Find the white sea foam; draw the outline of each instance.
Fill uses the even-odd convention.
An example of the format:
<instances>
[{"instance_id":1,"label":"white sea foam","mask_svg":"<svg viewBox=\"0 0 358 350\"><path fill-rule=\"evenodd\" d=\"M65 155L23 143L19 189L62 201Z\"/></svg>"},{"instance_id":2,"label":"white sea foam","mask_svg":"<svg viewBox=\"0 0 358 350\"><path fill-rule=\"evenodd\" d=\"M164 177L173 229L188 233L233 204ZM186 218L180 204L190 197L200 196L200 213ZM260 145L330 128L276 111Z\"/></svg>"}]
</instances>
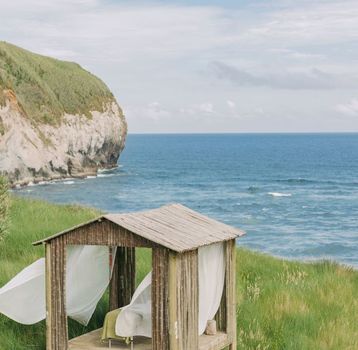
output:
<instances>
[{"instance_id":1,"label":"white sea foam","mask_svg":"<svg viewBox=\"0 0 358 350\"><path fill-rule=\"evenodd\" d=\"M98 171L96 172L101 173L105 173L110 171L113 169L98 169Z\"/></svg>"},{"instance_id":2,"label":"white sea foam","mask_svg":"<svg viewBox=\"0 0 358 350\"><path fill-rule=\"evenodd\" d=\"M46 185L52 183L51 181L40 181L39 180L38 185Z\"/></svg>"},{"instance_id":3,"label":"white sea foam","mask_svg":"<svg viewBox=\"0 0 358 350\"><path fill-rule=\"evenodd\" d=\"M99 177L111 177L115 175L113 173L107 174L108 173L104 173L96 175Z\"/></svg>"},{"instance_id":4,"label":"white sea foam","mask_svg":"<svg viewBox=\"0 0 358 350\"><path fill-rule=\"evenodd\" d=\"M66 181L62 183L65 185L69 185L74 184L74 181Z\"/></svg>"},{"instance_id":5,"label":"white sea foam","mask_svg":"<svg viewBox=\"0 0 358 350\"><path fill-rule=\"evenodd\" d=\"M97 177L95 176L88 176L85 178L89 179L93 179Z\"/></svg>"},{"instance_id":6,"label":"white sea foam","mask_svg":"<svg viewBox=\"0 0 358 350\"><path fill-rule=\"evenodd\" d=\"M268 194L274 197L291 197L292 195L291 193L287 193L273 192L269 192Z\"/></svg>"},{"instance_id":7,"label":"white sea foam","mask_svg":"<svg viewBox=\"0 0 358 350\"><path fill-rule=\"evenodd\" d=\"M117 167L111 168L102 168L98 169L98 173L106 173L114 171L118 168L120 168L124 166L120 164L121 165L117 165Z\"/></svg>"}]
</instances>

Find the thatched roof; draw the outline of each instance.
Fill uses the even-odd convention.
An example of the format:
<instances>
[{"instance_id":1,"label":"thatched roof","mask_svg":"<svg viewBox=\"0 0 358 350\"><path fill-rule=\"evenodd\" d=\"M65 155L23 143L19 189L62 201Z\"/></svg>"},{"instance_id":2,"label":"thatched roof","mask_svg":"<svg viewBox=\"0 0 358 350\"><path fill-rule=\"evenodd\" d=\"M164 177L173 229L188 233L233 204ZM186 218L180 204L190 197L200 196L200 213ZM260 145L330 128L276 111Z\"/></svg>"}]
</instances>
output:
<instances>
[{"instance_id":1,"label":"thatched roof","mask_svg":"<svg viewBox=\"0 0 358 350\"><path fill-rule=\"evenodd\" d=\"M121 214L108 214L88 223L83 224L55 235L34 243L34 245L45 243L68 232L72 231L76 228L81 227L102 219L106 219L123 228L135 234L176 252L180 252L197 249L199 247L233 239L243 235L244 231L238 229L207 217L180 204L170 204L156 209L140 212Z\"/></svg>"}]
</instances>

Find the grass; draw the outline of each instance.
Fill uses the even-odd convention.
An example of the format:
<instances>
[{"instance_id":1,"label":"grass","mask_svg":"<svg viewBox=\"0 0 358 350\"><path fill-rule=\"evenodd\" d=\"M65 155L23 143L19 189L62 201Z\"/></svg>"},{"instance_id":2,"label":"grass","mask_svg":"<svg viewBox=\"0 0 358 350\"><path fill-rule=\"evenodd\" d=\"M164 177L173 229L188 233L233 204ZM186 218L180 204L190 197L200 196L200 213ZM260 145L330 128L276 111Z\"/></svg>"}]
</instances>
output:
<instances>
[{"instance_id":1,"label":"grass","mask_svg":"<svg viewBox=\"0 0 358 350\"><path fill-rule=\"evenodd\" d=\"M6 130L5 131L5 127L4 125L1 116L0 119L0 136L3 136L4 135ZM1 105L1 100L0 102L0 107Z\"/></svg>"},{"instance_id":2,"label":"grass","mask_svg":"<svg viewBox=\"0 0 358 350\"><path fill-rule=\"evenodd\" d=\"M280 260L264 255L245 250L239 248L238 257L237 288L238 302L238 349L295 349L299 350L308 349L358 349L358 272L351 269L328 261L309 264L305 263Z\"/></svg>"},{"instance_id":3,"label":"grass","mask_svg":"<svg viewBox=\"0 0 358 350\"><path fill-rule=\"evenodd\" d=\"M9 210L9 206L10 202L9 200L8 185L8 181L4 177L0 176L0 242L4 239L8 231L9 215L8 216ZM1 133L1 122L0 124L0 135Z\"/></svg>"},{"instance_id":4,"label":"grass","mask_svg":"<svg viewBox=\"0 0 358 350\"><path fill-rule=\"evenodd\" d=\"M0 109L2 105L3 106L4 106L6 102L5 95L3 90L6 86L1 74L0 75L0 88L1 86L0 91Z\"/></svg>"},{"instance_id":5,"label":"grass","mask_svg":"<svg viewBox=\"0 0 358 350\"><path fill-rule=\"evenodd\" d=\"M358 349L358 271L329 262L322 262L309 264L282 260L240 248L237 257L237 299L238 349L253 350L276 349L288 350L345 349ZM10 232L0 249L0 287L4 284L24 267L43 255L43 249L39 247L32 247L31 242L71 226L90 219L100 214L95 210L76 206L60 206L38 201L13 198L11 208L11 221ZM0 350L45 349L45 322L32 326L20 325L0 315ZM108 299L106 294L102 299L88 327L83 327L73 321L69 322L70 338L101 326L107 307ZM137 263L138 281L143 278L150 268L150 251L140 248Z\"/></svg>"},{"instance_id":6,"label":"grass","mask_svg":"<svg viewBox=\"0 0 358 350\"><path fill-rule=\"evenodd\" d=\"M61 121L64 113L84 115L91 117L91 111L103 111L104 104L115 99L113 95L102 81L73 62L62 61L33 53L5 42L0 42L0 106L5 104L4 89L10 89L14 91L21 107L27 116L35 124L42 123L56 125Z\"/></svg>"}]
</instances>

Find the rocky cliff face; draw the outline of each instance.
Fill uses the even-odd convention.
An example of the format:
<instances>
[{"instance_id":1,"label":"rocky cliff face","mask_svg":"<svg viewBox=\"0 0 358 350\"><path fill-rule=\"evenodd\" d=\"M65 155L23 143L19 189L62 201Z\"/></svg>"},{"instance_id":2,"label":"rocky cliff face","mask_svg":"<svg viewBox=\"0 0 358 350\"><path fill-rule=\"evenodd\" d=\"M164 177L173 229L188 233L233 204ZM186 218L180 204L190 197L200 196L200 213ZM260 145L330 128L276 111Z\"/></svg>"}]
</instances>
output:
<instances>
[{"instance_id":1,"label":"rocky cliff face","mask_svg":"<svg viewBox=\"0 0 358 350\"><path fill-rule=\"evenodd\" d=\"M78 177L96 174L99 168L106 168L115 167L119 156L124 147L126 131L125 121L119 106L114 102L108 104L103 112L93 111L92 118L65 114L60 125L56 126L41 124L34 127L22 112L15 96L12 91L4 91L7 97L5 106L0 108L0 118L4 132L0 139L0 170L7 175L12 185L22 184L66 177Z\"/></svg>"},{"instance_id":2,"label":"rocky cliff face","mask_svg":"<svg viewBox=\"0 0 358 350\"><path fill-rule=\"evenodd\" d=\"M79 177L96 174L98 169L115 167L120 154L124 147L127 128L125 118L119 106L109 91L100 80L73 63L62 62L29 53L21 49L10 46L11 51L3 50L0 42L0 173L6 174L12 185L21 185L51 179L70 177ZM17 56L12 60L14 50L19 50L23 56L20 61ZM39 77L33 72L32 67L40 69L42 73ZM62 93L61 88L74 89L75 91L67 91ZM60 64L60 69L54 72L53 67ZM30 67L26 55L30 55ZM66 67L71 71L68 76ZM76 81L76 73L80 74ZM41 66L44 59L46 64ZM46 71L50 72L46 78ZM35 103L32 99L37 99Z\"/></svg>"}]
</instances>

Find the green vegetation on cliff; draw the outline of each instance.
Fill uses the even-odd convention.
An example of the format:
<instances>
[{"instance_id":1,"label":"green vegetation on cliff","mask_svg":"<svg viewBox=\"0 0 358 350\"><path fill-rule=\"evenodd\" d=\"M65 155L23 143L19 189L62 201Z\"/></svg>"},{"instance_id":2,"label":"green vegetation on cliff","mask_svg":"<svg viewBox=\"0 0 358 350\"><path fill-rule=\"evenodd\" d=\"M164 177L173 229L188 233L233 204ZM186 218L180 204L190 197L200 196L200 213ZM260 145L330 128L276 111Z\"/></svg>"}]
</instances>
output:
<instances>
[{"instance_id":1,"label":"green vegetation on cliff","mask_svg":"<svg viewBox=\"0 0 358 350\"><path fill-rule=\"evenodd\" d=\"M115 99L113 95L101 80L82 68L78 64L59 60L33 53L5 42L0 42L0 105L4 105L5 100L4 89L12 90L15 94L18 102L25 113L34 123L43 123L55 125L60 121L64 113L91 116L90 111L103 111L104 104Z\"/></svg>"},{"instance_id":2,"label":"green vegetation on cliff","mask_svg":"<svg viewBox=\"0 0 358 350\"><path fill-rule=\"evenodd\" d=\"M333 350L358 349L358 271L329 262L306 263L283 260L239 248L237 256L237 326L238 350L305 350L328 349ZM31 247L31 242L95 217L99 214L96 210L75 206L60 206L40 201L20 199L15 197L12 202L10 231L0 252L0 287L22 269L43 255L43 247ZM12 321L4 316L0 315L0 350L45 349L45 323L41 322L33 326L23 326ZM108 298L104 295L89 325L84 327L71 320L69 326L70 338L102 326L103 318L107 309ZM150 251L139 249L137 265L138 282L150 269Z\"/></svg>"}]
</instances>

